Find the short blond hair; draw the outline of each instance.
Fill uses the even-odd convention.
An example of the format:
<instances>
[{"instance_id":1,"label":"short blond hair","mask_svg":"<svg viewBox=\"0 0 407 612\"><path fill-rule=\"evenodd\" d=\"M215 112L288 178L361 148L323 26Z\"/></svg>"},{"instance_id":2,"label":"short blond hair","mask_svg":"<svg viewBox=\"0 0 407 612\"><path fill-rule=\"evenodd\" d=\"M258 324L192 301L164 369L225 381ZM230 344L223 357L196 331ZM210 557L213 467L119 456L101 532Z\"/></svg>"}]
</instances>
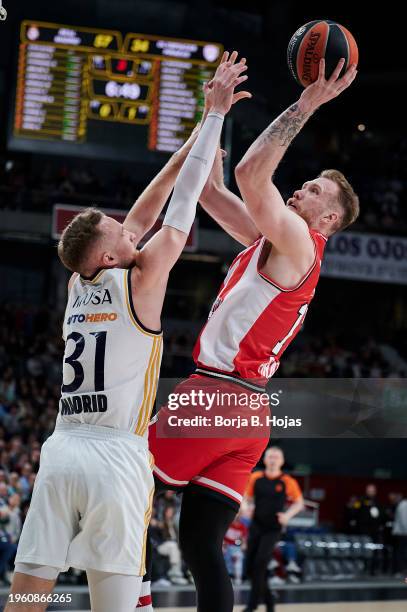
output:
<instances>
[{"instance_id":1,"label":"short blond hair","mask_svg":"<svg viewBox=\"0 0 407 612\"><path fill-rule=\"evenodd\" d=\"M342 217L333 229L333 233L344 229L353 223L358 218L360 210L359 203L359 198L351 185L342 172L335 169L328 169L323 171L319 175L319 177L323 177L331 180L337 184L339 188L339 193L338 200L343 213Z\"/></svg>"},{"instance_id":2,"label":"short blond hair","mask_svg":"<svg viewBox=\"0 0 407 612\"><path fill-rule=\"evenodd\" d=\"M104 214L95 208L89 208L76 215L64 230L58 245L58 255L63 264L71 271L81 273L85 261L91 248L102 234L98 226Z\"/></svg>"}]
</instances>

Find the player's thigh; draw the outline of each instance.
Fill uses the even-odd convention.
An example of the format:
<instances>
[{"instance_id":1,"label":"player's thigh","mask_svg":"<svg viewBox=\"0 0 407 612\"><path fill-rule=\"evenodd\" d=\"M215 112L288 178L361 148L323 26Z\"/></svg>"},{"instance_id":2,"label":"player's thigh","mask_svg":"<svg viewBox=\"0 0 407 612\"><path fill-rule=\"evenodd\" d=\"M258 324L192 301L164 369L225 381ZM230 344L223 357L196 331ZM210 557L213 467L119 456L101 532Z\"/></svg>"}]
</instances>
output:
<instances>
[{"instance_id":1,"label":"player's thigh","mask_svg":"<svg viewBox=\"0 0 407 612\"><path fill-rule=\"evenodd\" d=\"M98 460L96 468L85 475L86 497L81 512L80 531L72 542L69 549L68 560L72 566L90 568L105 572L135 575L143 575L144 569L147 528L151 513L154 485L150 462L150 455L147 449L135 448L133 443L121 440L109 441L105 443L97 439L97 448L88 450L89 457L103 454L104 460Z\"/></svg>"},{"instance_id":2,"label":"player's thigh","mask_svg":"<svg viewBox=\"0 0 407 612\"><path fill-rule=\"evenodd\" d=\"M214 439L211 443L217 447L219 453L217 458L205 466L193 480L194 484L214 491L239 507L242 501L249 477L252 470L258 462L267 443L266 440L257 438L249 439L242 438L240 439Z\"/></svg>"},{"instance_id":3,"label":"player's thigh","mask_svg":"<svg viewBox=\"0 0 407 612\"><path fill-rule=\"evenodd\" d=\"M134 612L138 601L141 589L142 577L138 576L116 574L92 570L87 570L88 583L90 594L92 612L111 612L115 610L122 612Z\"/></svg>"},{"instance_id":4,"label":"player's thigh","mask_svg":"<svg viewBox=\"0 0 407 612\"><path fill-rule=\"evenodd\" d=\"M153 473L157 483L161 481L163 488L177 489L184 487L218 456L216 440L186 437L172 437L161 431L159 422L155 422L149 426L149 448L154 457Z\"/></svg>"},{"instance_id":5,"label":"player's thigh","mask_svg":"<svg viewBox=\"0 0 407 612\"><path fill-rule=\"evenodd\" d=\"M33 563L64 568L69 544L79 529L79 517L77 509L79 483L77 479L78 475L74 468L74 459L69 456L72 451L72 445L68 437L54 434L44 443L41 453L40 469L37 475L27 517L25 521L20 539L16 556L16 562Z\"/></svg>"}]
</instances>

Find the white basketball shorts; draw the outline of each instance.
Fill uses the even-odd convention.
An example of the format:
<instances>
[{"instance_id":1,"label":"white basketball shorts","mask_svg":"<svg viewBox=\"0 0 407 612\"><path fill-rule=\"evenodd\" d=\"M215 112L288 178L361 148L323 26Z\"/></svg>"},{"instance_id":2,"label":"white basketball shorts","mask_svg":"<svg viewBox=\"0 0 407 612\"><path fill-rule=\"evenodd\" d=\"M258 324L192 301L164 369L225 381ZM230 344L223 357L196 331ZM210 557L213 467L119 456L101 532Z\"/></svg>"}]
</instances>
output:
<instances>
[{"instance_id":1,"label":"white basketball shorts","mask_svg":"<svg viewBox=\"0 0 407 612\"><path fill-rule=\"evenodd\" d=\"M42 446L39 472L36 479L31 503L21 536L15 562L40 564L58 567L65 571L70 567L141 576L145 574L145 552L147 528L150 519L154 486L152 471L152 456L148 450L147 441L137 435L105 427L79 424L57 424L55 431Z\"/></svg>"}]
</instances>

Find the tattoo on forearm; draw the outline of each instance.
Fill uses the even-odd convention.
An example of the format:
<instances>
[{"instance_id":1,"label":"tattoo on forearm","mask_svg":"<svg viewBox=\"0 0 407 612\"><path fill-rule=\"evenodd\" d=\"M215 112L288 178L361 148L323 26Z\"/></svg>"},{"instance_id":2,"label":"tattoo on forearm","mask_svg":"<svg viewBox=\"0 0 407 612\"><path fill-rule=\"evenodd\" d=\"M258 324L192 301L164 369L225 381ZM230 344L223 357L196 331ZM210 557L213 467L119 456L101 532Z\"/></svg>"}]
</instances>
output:
<instances>
[{"instance_id":1,"label":"tattoo on forearm","mask_svg":"<svg viewBox=\"0 0 407 612\"><path fill-rule=\"evenodd\" d=\"M312 113L303 113L299 112L297 104L294 104L278 117L260 136L261 142L266 143L276 142L283 147L288 147L291 142L301 129Z\"/></svg>"}]
</instances>

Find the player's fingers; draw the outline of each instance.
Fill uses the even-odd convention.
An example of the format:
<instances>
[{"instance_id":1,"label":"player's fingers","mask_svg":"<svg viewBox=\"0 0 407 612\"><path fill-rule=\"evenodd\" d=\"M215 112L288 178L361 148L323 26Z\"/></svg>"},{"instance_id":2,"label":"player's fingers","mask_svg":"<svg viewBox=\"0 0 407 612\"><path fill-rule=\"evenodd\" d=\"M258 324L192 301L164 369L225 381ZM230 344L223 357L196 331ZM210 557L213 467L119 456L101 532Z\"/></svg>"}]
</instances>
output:
<instances>
[{"instance_id":1,"label":"player's fingers","mask_svg":"<svg viewBox=\"0 0 407 612\"><path fill-rule=\"evenodd\" d=\"M345 63L345 58L341 58L338 63L331 76L328 81L329 85L330 84L334 82L338 79L340 73Z\"/></svg>"},{"instance_id":2,"label":"player's fingers","mask_svg":"<svg viewBox=\"0 0 407 612\"><path fill-rule=\"evenodd\" d=\"M224 52L221 59L220 64L221 64L225 63L228 59L229 57L229 53L228 51L224 51Z\"/></svg>"},{"instance_id":3,"label":"player's fingers","mask_svg":"<svg viewBox=\"0 0 407 612\"><path fill-rule=\"evenodd\" d=\"M349 75L347 79L343 80L338 89L338 91L339 93L345 89L349 87L356 77L357 73L356 69L355 71L353 71L351 75Z\"/></svg>"},{"instance_id":4,"label":"player's fingers","mask_svg":"<svg viewBox=\"0 0 407 612\"><path fill-rule=\"evenodd\" d=\"M320 81L324 79L325 77L325 59L323 58L321 58L319 64L318 80Z\"/></svg>"},{"instance_id":5,"label":"player's fingers","mask_svg":"<svg viewBox=\"0 0 407 612\"><path fill-rule=\"evenodd\" d=\"M248 69L248 66L239 62L239 63L234 65L231 69L231 73L235 76L239 75L244 72Z\"/></svg>"},{"instance_id":6,"label":"player's fingers","mask_svg":"<svg viewBox=\"0 0 407 612\"><path fill-rule=\"evenodd\" d=\"M230 61L232 65L234 64L238 56L238 52L234 50L231 55L230 57Z\"/></svg>"},{"instance_id":7,"label":"player's fingers","mask_svg":"<svg viewBox=\"0 0 407 612\"><path fill-rule=\"evenodd\" d=\"M348 69L344 76L336 82L336 85L341 88L345 88L349 86L353 81L356 76L357 72L356 67L355 65Z\"/></svg>"},{"instance_id":8,"label":"player's fingers","mask_svg":"<svg viewBox=\"0 0 407 612\"><path fill-rule=\"evenodd\" d=\"M353 64L346 72L344 76L341 78L345 81L352 81L355 77L357 73L357 68L356 64Z\"/></svg>"},{"instance_id":9,"label":"player's fingers","mask_svg":"<svg viewBox=\"0 0 407 612\"><path fill-rule=\"evenodd\" d=\"M246 91L242 91L235 94L234 93L232 104L234 104L239 101L246 98L251 98L252 96L252 94L250 92Z\"/></svg>"},{"instance_id":10,"label":"player's fingers","mask_svg":"<svg viewBox=\"0 0 407 612\"><path fill-rule=\"evenodd\" d=\"M230 68L224 76L224 85L225 87L229 87L233 85L235 86L235 79L238 78L241 73L247 70L247 66L243 65L244 66L240 66L240 64L236 64Z\"/></svg>"},{"instance_id":11,"label":"player's fingers","mask_svg":"<svg viewBox=\"0 0 407 612\"><path fill-rule=\"evenodd\" d=\"M242 75L244 76L237 77L233 82L233 86L236 87L248 79L248 76L246 75Z\"/></svg>"},{"instance_id":12,"label":"player's fingers","mask_svg":"<svg viewBox=\"0 0 407 612\"><path fill-rule=\"evenodd\" d=\"M227 151L222 149L220 149L221 156L222 158L226 158L227 154Z\"/></svg>"}]
</instances>

